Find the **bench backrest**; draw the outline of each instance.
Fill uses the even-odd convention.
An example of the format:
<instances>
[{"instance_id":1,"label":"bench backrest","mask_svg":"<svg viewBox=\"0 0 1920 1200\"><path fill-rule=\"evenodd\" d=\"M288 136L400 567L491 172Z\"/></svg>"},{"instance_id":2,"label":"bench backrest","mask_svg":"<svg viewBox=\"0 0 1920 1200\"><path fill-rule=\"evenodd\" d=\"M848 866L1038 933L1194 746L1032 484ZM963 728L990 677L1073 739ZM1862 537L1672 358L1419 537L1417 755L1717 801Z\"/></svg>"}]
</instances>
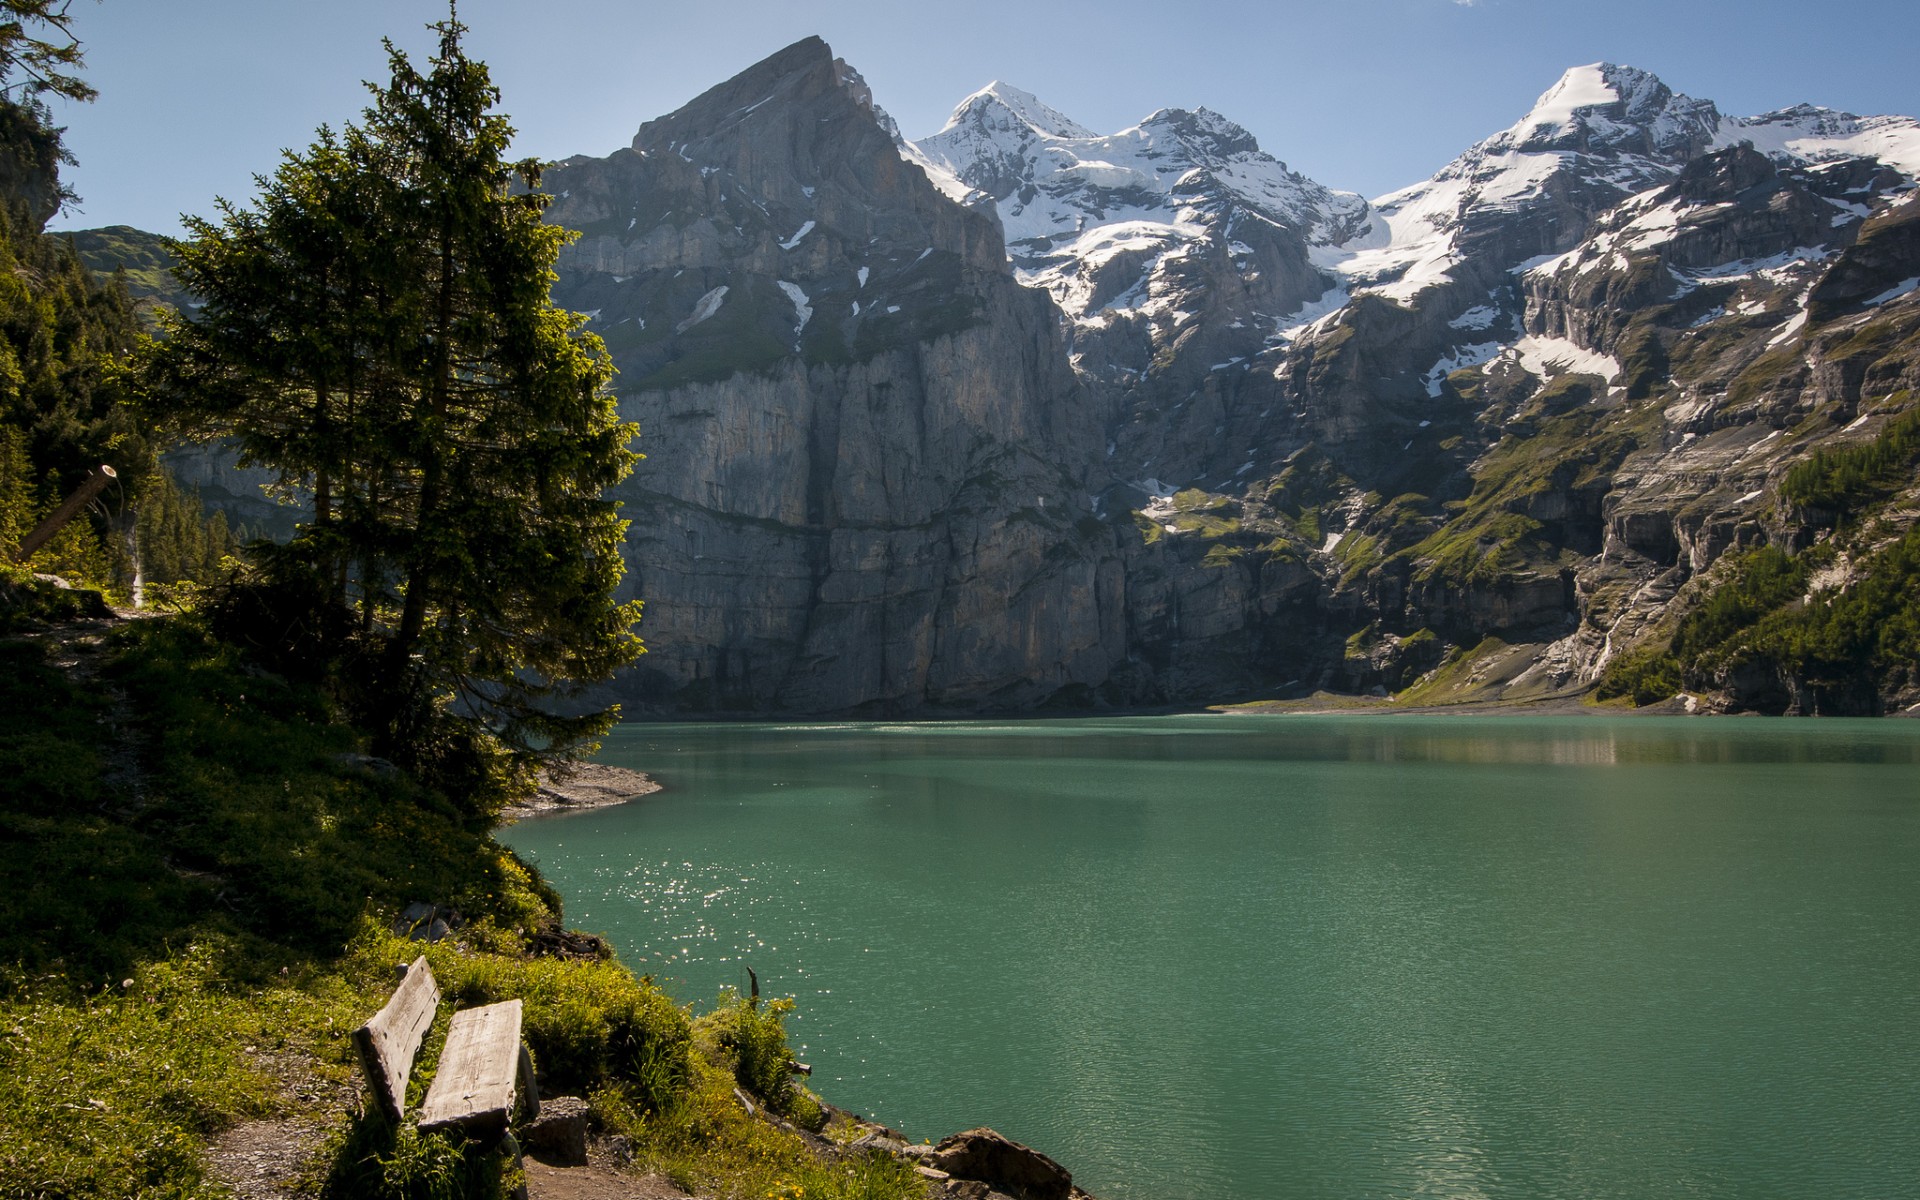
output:
<instances>
[{"instance_id":1,"label":"bench backrest","mask_svg":"<svg viewBox=\"0 0 1920 1200\"><path fill-rule=\"evenodd\" d=\"M352 1035L352 1040L377 1101L390 1120L398 1123L404 1116L407 1082L418 1050L435 1017L440 993L424 955L409 965L404 978L386 1005Z\"/></svg>"}]
</instances>

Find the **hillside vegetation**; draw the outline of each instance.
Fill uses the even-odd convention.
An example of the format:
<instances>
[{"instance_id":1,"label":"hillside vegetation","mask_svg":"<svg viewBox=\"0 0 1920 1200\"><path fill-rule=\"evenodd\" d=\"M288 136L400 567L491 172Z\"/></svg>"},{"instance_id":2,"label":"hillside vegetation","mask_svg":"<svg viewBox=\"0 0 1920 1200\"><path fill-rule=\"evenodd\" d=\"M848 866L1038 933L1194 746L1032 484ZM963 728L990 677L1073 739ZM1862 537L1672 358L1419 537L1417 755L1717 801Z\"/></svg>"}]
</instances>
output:
<instances>
[{"instance_id":1,"label":"hillside vegetation","mask_svg":"<svg viewBox=\"0 0 1920 1200\"><path fill-rule=\"evenodd\" d=\"M818 1128L823 1108L789 1080L780 1002L753 1006L732 997L698 1018L586 939L562 937L559 898L461 804L364 755L365 736L333 719L322 694L266 672L190 618L73 626L0 641L1 768L11 780L0 822L0 1197L182 1197L226 1194L209 1165L209 1144L245 1121L292 1120L313 1133L306 1186L316 1195L345 1198L497 1194L512 1183L510 1160L443 1135L421 1136L366 1114L348 1033L386 1001L397 964L426 952L443 989L442 1012L518 996L543 1091L588 1096L598 1129L629 1138L635 1161L712 1196L763 1196L784 1183L811 1196L917 1196L917 1176L891 1159L821 1159L798 1133L749 1115L732 1093L741 1086L774 1113ZM460 913L458 935L429 946L390 933L398 908L415 900ZM430 1053L415 1074L416 1090L432 1079Z\"/></svg>"}]
</instances>

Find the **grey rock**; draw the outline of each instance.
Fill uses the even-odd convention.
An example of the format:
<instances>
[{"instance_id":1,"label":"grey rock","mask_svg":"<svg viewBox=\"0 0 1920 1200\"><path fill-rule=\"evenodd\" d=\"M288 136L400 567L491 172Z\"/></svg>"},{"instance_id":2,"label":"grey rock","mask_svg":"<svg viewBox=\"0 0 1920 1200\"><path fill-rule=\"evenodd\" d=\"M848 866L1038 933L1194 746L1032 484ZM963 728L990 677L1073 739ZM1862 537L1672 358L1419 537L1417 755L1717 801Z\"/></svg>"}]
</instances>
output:
<instances>
[{"instance_id":1,"label":"grey rock","mask_svg":"<svg viewBox=\"0 0 1920 1200\"><path fill-rule=\"evenodd\" d=\"M586 1166L588 1159L587 1139L590 1105L584 1100L570 1095L541 1099L539 1117L524 1126L519 1136L527 1153L545 1163L555 1166Z\"/></svg>"},{"instance_id":2,"label":"grey rock","mask_svg":"<svg viewBox=\"0 0 1920 1200\"><path fill-rule=\"evenodd\" d=\"M1066 1200L1072 1193L1071 1173L1044 1154L1009 1139L991 1129L982 1127L952 1135L937 1144L928 1164L960 1180L979 1181L1022 1200Z\"/></svg>"}]
</instances>

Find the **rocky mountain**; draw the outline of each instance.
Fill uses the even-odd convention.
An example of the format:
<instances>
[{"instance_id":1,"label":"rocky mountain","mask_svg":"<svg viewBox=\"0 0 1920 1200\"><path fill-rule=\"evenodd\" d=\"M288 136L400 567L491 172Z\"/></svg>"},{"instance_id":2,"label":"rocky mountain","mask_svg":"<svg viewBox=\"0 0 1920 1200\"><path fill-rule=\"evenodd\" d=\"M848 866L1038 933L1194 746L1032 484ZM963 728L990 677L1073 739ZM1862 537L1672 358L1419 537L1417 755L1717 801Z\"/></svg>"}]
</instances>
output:
<instances>
[{"instance_id":1,"label":"rocky mountain","mask_svg":"<svg viewBox=\"0 0 1920 1200\"><path fill-rule=\"evenodd\" d=\"M1256 197L1223 183L1220 148L1250 161L1252 138L1177 143L1164 198L1104 168L1162 161L1119 154L1184 114L1158 114L1139 129L1100 140L1032 98L999 85L969 99L920 152L994 199L1007 228L1035 234L1010 246L1025 280L1049 287L1070 319L1077 370L1109 416L1110 469L1133 484L1142 543L1129 548L1130 644L1168 694L1198 696L1254 681L1399 689L1486 641L1479 681L1527 695L1591 686L1623 650L1667 633L1691 582L1732 550L1815 537L1778 494L1786 472L1814 449L1880 433L1910 405L1911 367L1900 337L1880 337L1838 369L1827 360L1864 320L1910 329L1908 260L1882 232L1868 272L1853 249L1864 233L1893 228L1920 166L1920 126L1906 117L1858 117L1809 107L1734 119L1636 69L1599 63L1567 72L1518 123L1471 148L1431 179L1366 204L1298 178L1260 156L1272 186ZM1256 212L1286 251L1232 271L1216 248ZM1084 286L1114 271L1118 244L1154 248L1126 262L1126 288ZM1111 328L1123 321L1145 346L1116 372ZM1282 280L1256 302L1235 276ZM1243 338L1230 354L1217 330Z\"/></svg>"},{"instance_id":2,"label":"rocky mountain","mask_svg":"<svg viewBox=\"0 0 1920 1200\"><path fill-rule=\"evenodd\" d=\"M907 711L1030 706L1060 695L1090 698L1124 656L1124 629L1107 597L1122 585L1115 537L1093 514L1091 496L1103 487L1101 422L1071 369L1051 301L1015 280L993 215L955 203L903 156L862 80L817 39L807 39L640 129L631 148L604 159L573 158L547 171L551 219L583 232L564 257L555 299L589 314L619 364L622 413L639 422L648 461L621 494L630 520L628 587L645 599L648 654L624 691L638 705L717 711Z\"/></svg>"},{"instance_id":3,"label":"rocky mountain","mask_svg":"<svg viewBox=\"0 0 1920 1200\"><path fill-rule=\"evenodd\" d=\"M621 368L617 388L649 458L625 488L630 592L645 599L649 655L619 689L642 712L897 714L1212 701L1336 689L1431 701L1585 693L1772 711L1880 712L1920 702L1920 461L1920 122L1802 107L1737 119L1634 68L1599 63L1566 72L1518 122L1469 148L1430 179L1370 201L1299 176L1225 116L1171 108L1104 136L1003 82L965 98L939 133L906 141L855 71L808 38L640 129L630 149L549 167L550 218L582 234L563 257L555 298L590 317Z\"/></svg>"}]
</instances>

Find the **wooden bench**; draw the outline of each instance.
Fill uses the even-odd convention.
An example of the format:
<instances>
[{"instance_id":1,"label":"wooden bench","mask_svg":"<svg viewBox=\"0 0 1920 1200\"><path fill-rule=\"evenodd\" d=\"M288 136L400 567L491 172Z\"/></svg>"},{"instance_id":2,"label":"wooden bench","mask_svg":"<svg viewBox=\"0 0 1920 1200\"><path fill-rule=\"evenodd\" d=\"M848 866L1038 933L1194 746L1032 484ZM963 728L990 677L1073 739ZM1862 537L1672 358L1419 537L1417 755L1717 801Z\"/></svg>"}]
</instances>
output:
<instances>
[{"instance_id":1,"label":"wooden bench","mask_svg":"<svg viewBox=\"0 0 1920 1200\"><path fill-rule=\"evenodd\" d=\"M507 1134L518 1084L530 1118L539 1114L539 1100L531 1060L521 1036L522 1004L516 999L454 1013L434 1079L416 1117L421 1131L457 1128L476 1138L496 1139ZM389 1002L351 1037L378 1106L393 1123L404 1120L407 1084L416 1055L435 1017L440 994L424 955L413 962Z\"/></svg>"}]
</instances>

